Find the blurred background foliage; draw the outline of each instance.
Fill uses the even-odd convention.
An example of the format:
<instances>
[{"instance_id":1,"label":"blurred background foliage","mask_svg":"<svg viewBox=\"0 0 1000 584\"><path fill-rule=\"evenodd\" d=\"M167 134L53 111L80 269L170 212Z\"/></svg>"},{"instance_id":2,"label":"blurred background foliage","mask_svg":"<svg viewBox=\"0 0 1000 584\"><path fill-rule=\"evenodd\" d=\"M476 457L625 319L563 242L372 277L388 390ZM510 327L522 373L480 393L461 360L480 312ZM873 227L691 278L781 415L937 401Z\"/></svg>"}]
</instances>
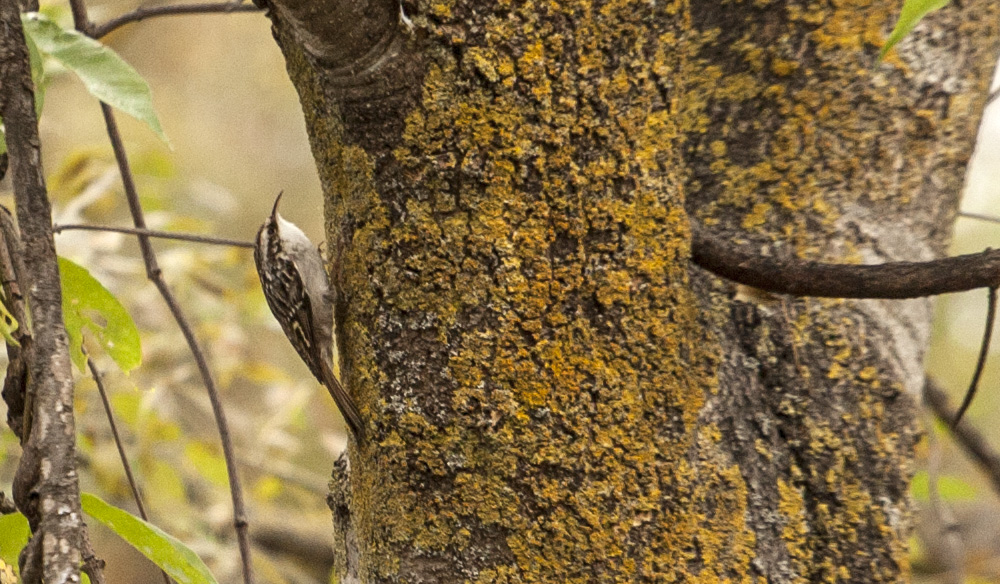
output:
<instances>
[{"instance_id":1,"label":"blurred background foliage","mask_svg":"<svg viewBox=\"0 0 1000 584\"><path fill-rule=\"evenodd\" d=\"M147 78L172 149L139 123L118 115L150 227L252 240L279 190L284 190L283 212L317 241L323 240L322 199L299 105L266 18L260 13L156 18L127 26L102 39ZM294 354L265 306L249 250L160 240L155 243L166 278L179 297L207 353L227 409L247 493L256 568L261 582L300 583L329 581L331 525L325 498L332 463L346 441L334 404ZM157 291L147 280L132 235L70 231L57 236L58 252L86 267L126 305L142 332L144 364L128 376L93 350L111 393L113 406L153 522L190 545L207 562L221 583L240 581L226 474L207 397L184 340ZM41 124L44 160L56 223L131 224L99 107L71 75L61 75L50 83ZM958 519L967 545L967 581L1000 582L1000 506L995 492L938 425L935 429L943 462L939 491ZM985 292L940 297L927 369L959 399L972 373L985 314ZM77 400L81 487L135 512L93 380L79 374ZM963 210L1000 215L1000 105L994 105L984 123ZM92 526L98 554L108 562L108 582L159 581L154 567L100 527ZM977 400L967 416L1000 447L1000 424L990 424L1000 406L1000 371L994 351ZM940 582L943 562L933 536L938 528L924 516L913 544L915 575L918 582ZM1000 242L1000 225L960 218L955 227L954 253L975 251ZM9 492L20 449L5 425L0 432L0 490ZM135 0L106 0L89 5L91 19L98 23L137 7ZM918 508L928 501L928 475L919 470L912 489ZM65 26L70 22L62 4L46 7ZM13 205L9 182L0 184L0 202Z\"/></svg>"}]
</instances>

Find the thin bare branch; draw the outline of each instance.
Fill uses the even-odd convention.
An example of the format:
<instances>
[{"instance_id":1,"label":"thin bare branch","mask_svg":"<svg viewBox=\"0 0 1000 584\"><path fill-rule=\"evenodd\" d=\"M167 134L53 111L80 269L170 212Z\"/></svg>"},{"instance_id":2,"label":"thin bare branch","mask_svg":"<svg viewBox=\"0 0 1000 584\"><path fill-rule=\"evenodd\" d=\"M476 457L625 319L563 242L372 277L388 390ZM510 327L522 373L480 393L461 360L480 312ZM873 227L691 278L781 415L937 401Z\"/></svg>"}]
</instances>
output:
<instances>
[{"instance_id":1,"label":"thin bare branch","mask_svg":"<svg viewBox=\"0 0 1000 584\"><path fill-rule=\"evenodd\" d=\"M204 354L184 313L164 279L148 235L138 234L138 242L148 278L152 281L163 298L182 333L196 362L212 407L226 464L234 510L234 523L241 559L245 584L253 584L252 563L250 553L250 541L244 499L228 424L219 394ZM120 172L126 197L135 228L143 230L147 229L144 214L121 136L111 107L102 101L101 108L108 134ZM77 30L85 33L90 27L84 0L70 0Z\"/></svg>"},{"instance_id":2,"label":"thin bare branch","mask_svg":"<svg viewBox=\"0 0 1000 584\"><path fill-rule=\"evenodd\" d=\"M86 354L86 350L82 348L87 360L87 365L96 384L109 424L116 447L119 453L125 475L141 518L148 521L148 518L138 486L120 436L103 381L103 377L90 357Z\"/></svg>"},{"instance_id":3,"label":"thin bare branch","mask_svg":"<svg viewBox=\"0 0 1000 584\"><path fill-rule=\"evenodd\" d=\"M962 403L959 408L951 425L953 426L957 425L971 404L976 393L988 356L989 350L997 309L997 288L991 287L989 290L987 314L985 329L978 358L973 376Z\"/></svg>"},{"instance_id":4,"label":"thin bare branch","mask_svg":"<svg viewBox=\"0 0 1000 584\"><path fill-rule=\"evenodd\" d=\"M154 17L217 13L235 13L260 12L261 9L251 4L235 1L233 2L203 3L183 4L146 7L140 7L133 11L112 19L100 25L90 24L85 33L94 38L100 38L125 25Z\"/></svg>"},{"instance_id":5,"label":"thin bare branch","mask_svg":"<svg viewBox=\"0 0 1000 584\"><path fill-rule=\"evenodd\" d=\"M76 29L81 32L89 35L93 25L88 16L85 3L81 1L79 2L74 2L70 1L70 7Z\"/></svg>"},{"instance_id":6,"label":"thin bare branch","mask_svg":"<svg viewBox=\"0 0 1000 584\"><path fill-rule=\"evenodd\" d=\"M219 394L205 356L183 311L163 277L148 235L138 233L138 241L148 277L154 284L163 298L182 333L196 362L210 401L218 430L226 464L234 510L234 522L242 563L245 584L253 584L248 527L243 494L228 424ZM146 230L144 215L121 137L111 107L102 102L101 106L108 133L122 177L125 192L136 229Z\"/></svg>"},{"instance_id":7,"label":"thin bare branch","mask_svg":"<svg viewBox=\"0 0 1000 584\"><path fill-rule=\"evenodd\" d=\"M984 221L996 223L1000 223L1000 217L995 216L987 214L961 211L957 214L961 217L975 219Z\"/></svg>"},{"instance_id":8,"label":"thin bare branch","mask_svg":"<svg viewBox=\"0 0 1000 584\"><path fill-rule=\"evenodd\" d=\"M252 242L192 234L178 233L166 231L125 227L104 226L80 224L66 224L54 226L55 235L65 231L77 230L111 232L146 236L156 238L186 241L216 245L223 245L251 249L255 246Z\"/></svg>"},{"instance_id":9,"label":"thin bare branch","mask_svg":"<svg viewBox=\"0 0 1000 584\"><path fill-rule=\"evenodd\" d=\"M90 357L86 354L86 350L82 348L87 360L87 365L96 384L107 417L114 441L120 457L125 475L141 518L148 522L149 520L138 486L120 436L103 381L103 377ZM165 584L171 584L171 580L165 571L160 570Z\"/></svg>"},{"instance_id":10,"label":"thin bare branch","mask_svg":"<svg viewBox=\"0 0 1000 584\"><path fill-rule=\"evenodd\" d=\"M816 297L902 299L965 291L983 287L994 288L1000 286L1000 251L995 250L923 262L891 262L875 265L837 264L764 256L737 245L725 242L720 235L709 233L702 228L692 225L691 259L697 265L717 275L736 282L774 293Z\"/></svg>"}]
</instances>

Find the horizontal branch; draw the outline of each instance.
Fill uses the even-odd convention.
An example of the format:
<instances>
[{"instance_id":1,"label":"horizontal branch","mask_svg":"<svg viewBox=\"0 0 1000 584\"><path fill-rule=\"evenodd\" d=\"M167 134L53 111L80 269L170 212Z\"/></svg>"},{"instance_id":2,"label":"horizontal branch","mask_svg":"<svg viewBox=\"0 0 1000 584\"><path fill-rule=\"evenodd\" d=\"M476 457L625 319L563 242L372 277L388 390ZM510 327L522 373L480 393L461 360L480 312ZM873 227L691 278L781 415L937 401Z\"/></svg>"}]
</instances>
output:
<instances>
[{"instance_id":1,"label":"horizontal branch","mask_svg":"<svg viewBox=\"0 0 1000 584\"><path fill-rule=\"evenodd\" d=\"M243 248L254 248L253 242L215 237L147 229L79 224L56 225L53 230L57 235L63 231L76 230L111 232L137 235L157 238L178 240L217 245L225 245Z\"/></svg>"},{"instance_id":2,"label":"horizontal branch","mask_svg":"<svg viewBox=\"0 0 1000 584\"><path fill-rule=\"evenodd\" d=\"M801 296L853 298L903 299L966 291L979 288L1000 287L1000 250L987 250L977 253L923 262L894 262L872 265L826 263L789 258L779 258L760 255L743 246L731 244L693 224L691 259L697 265L721 277L768 292Z\"/></svg>"},{"instance_id":3,"label":"horizontal branch","mask_svg":"<svg viewBox=\"0 0 1000 584\"><path fill-rule=\"evenodd\" d=\"M996 223L1000 223L1000 217L988 214L979 213L973 212L959 211L957 216L961 217L975 219L988 222Z\"/></svg>"},{"instance_id":4,"label":"horizontal branch","mask_svg":"<svg viewBox=\"0 0 1000 584\"><path fill-rule=\"evenodd\" d=\"M149 7L140 7L133 11L112 19L102 25L91 25L87 31L88 35L94 38L101 38L116 29L127 24L158 16L170 16L213 13L260 12L261 9L251 4L244 4L238 1L231 2L203 3L172 5Z\"/></svg>"}]
</instances>

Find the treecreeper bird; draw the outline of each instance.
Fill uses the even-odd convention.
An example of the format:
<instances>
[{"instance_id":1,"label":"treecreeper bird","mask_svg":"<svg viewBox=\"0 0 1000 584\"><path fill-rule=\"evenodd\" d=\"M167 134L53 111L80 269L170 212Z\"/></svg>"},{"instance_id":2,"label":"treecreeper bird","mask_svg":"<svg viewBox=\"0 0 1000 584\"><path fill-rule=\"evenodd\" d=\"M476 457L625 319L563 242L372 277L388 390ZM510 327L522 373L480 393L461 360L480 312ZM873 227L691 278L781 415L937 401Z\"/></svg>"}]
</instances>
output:
<instances>
[{"instance_id":1,"label":"treecreeper bird","mask_svg":"<svg viewBox=\"0 0 1000 584\"><path fill-rule=\"evenodd\" d=\"M270 216L258 231L254 253L255 263L267 303L288 339L313 374L329 391L359 444L364 441L365 429L356 404L333 373L332 364L333 330L334 325L331 288L320 251L297 226L280 216L277 209L283 193L279 193Z\"/></svg>"}]
</instances>

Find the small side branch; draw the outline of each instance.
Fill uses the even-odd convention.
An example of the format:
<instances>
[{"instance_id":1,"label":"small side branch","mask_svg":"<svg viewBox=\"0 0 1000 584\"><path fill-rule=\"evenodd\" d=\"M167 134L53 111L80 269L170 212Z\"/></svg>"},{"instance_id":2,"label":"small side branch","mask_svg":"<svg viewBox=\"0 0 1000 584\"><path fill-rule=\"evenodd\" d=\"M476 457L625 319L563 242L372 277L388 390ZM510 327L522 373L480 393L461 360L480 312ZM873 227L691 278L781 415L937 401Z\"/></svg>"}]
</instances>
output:
<instances>
[{"instance_id":1,"label":"small side branch","mask_svg":"<svg viewBox=\"0 0 1000 584\"><path fill-rule=\"evenodd\" d=\"M17 344L6 343L8 363L1 395L7 406L7 424L22 443L27 439L27 432L31 424L31 411L28 388L28 367L32 360L33 343L28 330L30 326L27 314L26 298L21 288L21 282L26 282L23 252L19 234L12 215L6 207L0 205L0 286L2 286L4 305L18 324L18 329L11 333Z\"/></svg>"},{"instance_id":2,"label":"small side branch","mask_svg":"<svg viewBox=\"0 0 1000 584\"><path fill-rule=\"evenodd\" d=\"M109 399L103 382L103 378L90 356L86 355L87 365L96 384L115 444L135 503L141 518L148 522L149 520L139 488L126 453L124 449L124 445L117 427ZM161 575L165 584L171 584L171 580L165 571L161 570Z\"/></svg>"},{"instance_id":3,"label":"small side branch","mask_svg":"<svg viewBox=\"0 0 1000 584\"><path fill-rule=\"evenodd\" d=\"M1000 250L988 250L978 253L922 262L891 262L874 265L838 264L762 256L747 249L724 241L719 237L693 225L691 259L697 265L721 277L769 292L801 296L865 299L903 299L966 291L979 288L995 288L1000 286Z\"/></svg>"},{"instance_id":4,"label":"small side branch","mask_svg":"<svg viewBox=\"0 0 1000 584\"><path fill-rule=\"evenodd\" d=\"M958 216L968 218L994 223L1000 223L1000 217L988 214L973 212L959 211Z\"/></svg>"},{"instance_id":5,"label":"small side branch","mask_svg":"<svg viewBox=\"0 0 1000 584\"><path fill-rule=\"evenodd\" d=\"M1000 96L1000 89L991 93L988 98L984 106L984 109L988 107L994 103Z\"/></svg>"}]
</instances>

